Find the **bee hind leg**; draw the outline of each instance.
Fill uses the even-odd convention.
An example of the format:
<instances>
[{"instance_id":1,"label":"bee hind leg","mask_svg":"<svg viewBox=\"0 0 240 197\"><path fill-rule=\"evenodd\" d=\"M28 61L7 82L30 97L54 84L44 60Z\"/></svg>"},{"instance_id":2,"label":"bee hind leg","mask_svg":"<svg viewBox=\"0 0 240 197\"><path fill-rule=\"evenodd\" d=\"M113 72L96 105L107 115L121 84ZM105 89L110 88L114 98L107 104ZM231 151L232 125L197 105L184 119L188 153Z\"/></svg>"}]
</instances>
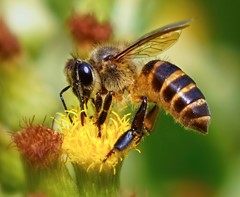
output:
<instances>
[{"instance_id":1,"label":"bee hind leg","mask_svg":"<svg viewBox=\"0 0 240 197\"><path fill-rule=\"evenodd\" d=\"M147 114L144 121L144 125L145 133L148 135L150 135L155 125L155 123L157 119L159 112L160 108L155 104L150 110Z\"/></svg>"},{"instance_id":2,"label":"bee hind leg","mask_svg":"<svg viewBox=\"0 0 240 197\"><path fill-rule=\"evenodd\" d=\"M101 127L104 122L105 122L106 118L107 118L108 112L112 103L112 98L114 94L114 92L113 91L109 91L104 100L103 104L103 108L95 124L97 125L98 129L98 137L101 137ZM99 97L99 101L100 103L100 99Z\"/></svg>"},{"instance_id":3,"label":"bee hind leg","mask_svg":"<svg viewBox=\"0 0 240 197\"><path fill-rule=\"evenodd\" d=\"M142 102L138 110L135 115L130 129L121 135L115 143L114 146L104 158L103 161L104 162L113 154L117 151L121 151L128 147L134 140L136 144L140 141L144 134L143 130L144 126L144 122L145 116L147 109L147 97L142 97Z\"/></svg>"}]
</instances>

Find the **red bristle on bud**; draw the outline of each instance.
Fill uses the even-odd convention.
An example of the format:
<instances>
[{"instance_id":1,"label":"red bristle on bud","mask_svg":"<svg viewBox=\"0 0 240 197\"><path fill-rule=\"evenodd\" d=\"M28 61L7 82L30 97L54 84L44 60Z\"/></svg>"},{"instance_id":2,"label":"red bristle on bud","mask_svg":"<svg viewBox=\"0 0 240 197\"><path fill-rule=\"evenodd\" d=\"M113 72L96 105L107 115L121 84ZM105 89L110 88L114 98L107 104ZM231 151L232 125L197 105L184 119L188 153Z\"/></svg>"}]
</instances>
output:
<instances>
[{"instance_id":1,"label":"red bristle on bud","mask_svg":"<svg viewBox=\"0 0 240 197\"><path fill-rule=\"evenodd\" d=\"M57 133L51 128L47 128L46 126L40 125L34 125L31 123L28 125L26 125L26 128L24 128L20 131L16 133L13 133L12 136L13 141L16 145L19 151L28 162L33 165L37 167L45 167L49 165L58 159L61 153L62 137L59 133Z\"/></svg>"}]
</instances>

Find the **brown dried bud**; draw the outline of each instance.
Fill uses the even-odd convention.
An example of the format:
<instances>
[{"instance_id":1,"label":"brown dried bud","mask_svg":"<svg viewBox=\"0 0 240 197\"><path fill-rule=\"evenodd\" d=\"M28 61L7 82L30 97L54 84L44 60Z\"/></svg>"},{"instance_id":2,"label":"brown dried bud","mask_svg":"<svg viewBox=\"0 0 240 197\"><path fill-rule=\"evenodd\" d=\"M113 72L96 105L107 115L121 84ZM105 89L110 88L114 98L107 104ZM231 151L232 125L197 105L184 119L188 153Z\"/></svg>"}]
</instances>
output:
<instances>
[{"instance_id":1,"label":"brown dried bud","mask_svg":"<svg viewBox=\"0 0 240 197\"><path fill-rule=\"evenodd\" d=\"M96 19L94 16L88 14L86 15L73 15L67 22L68 27L71 33L76 41L83 46L88 46L97 43L109 40L111 36L112 32L112 28L110 24L108 23L100 24Z\"/></svg>"},{"instance_id":2,"label":"brown dried bud","mask_svg":"<svg viewBox=\"0 0 240 197\"><path fill-rule=\"evenodd\" d=\"M19 43L17 39L10 31L2 19L0 17L0 58L1 60L5 60L10 58L19 53L20 51L20 47Z\"/></svg>"},{"instance_id":3,"label":"brown dried bud","mask_svg":"<svg viewBox=\"0 0 240 197\"><path fill-rule=\"evenodd\" d=\"M48 166L59 158L61 151L62 140L62 136L58 133L55 132L52 128L48 128L42 125L33 125L32 122L31 122L26 125L26 128L23 128L20 132L14 133L12 135L13 142L15 143L19 151L26 160L31 164L36 167L46 167Z\"/></svg>"}]
</instances>

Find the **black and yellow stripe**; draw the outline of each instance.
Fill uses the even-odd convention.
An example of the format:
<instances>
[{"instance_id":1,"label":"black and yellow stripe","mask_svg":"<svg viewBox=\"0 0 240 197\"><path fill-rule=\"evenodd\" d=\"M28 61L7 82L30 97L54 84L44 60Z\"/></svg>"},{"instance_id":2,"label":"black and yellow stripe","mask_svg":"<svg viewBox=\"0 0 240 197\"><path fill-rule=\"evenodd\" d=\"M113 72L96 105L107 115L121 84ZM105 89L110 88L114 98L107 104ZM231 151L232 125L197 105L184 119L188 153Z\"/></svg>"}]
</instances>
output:
<instances>
[{"instance_id":1,"label":"black and yellow stripe","mask_svg":"<svg viewBox=\"0 0 240 197\"><path fill-rule=\"evenodd\" d=\"M207 132L210 120L210 112L204 96L200 90L196 85L196 83L177 66L168 62L159 60L154 60L149 62L144 66L137 82L137 86L141 86L141 93L146 95L150 101L156 102L160 107L162 107L169 113L179 122L184 126L190 129L196 130L205 133ZM142 82L145 85L141 85Z\"/></svg>"}]
</instances>

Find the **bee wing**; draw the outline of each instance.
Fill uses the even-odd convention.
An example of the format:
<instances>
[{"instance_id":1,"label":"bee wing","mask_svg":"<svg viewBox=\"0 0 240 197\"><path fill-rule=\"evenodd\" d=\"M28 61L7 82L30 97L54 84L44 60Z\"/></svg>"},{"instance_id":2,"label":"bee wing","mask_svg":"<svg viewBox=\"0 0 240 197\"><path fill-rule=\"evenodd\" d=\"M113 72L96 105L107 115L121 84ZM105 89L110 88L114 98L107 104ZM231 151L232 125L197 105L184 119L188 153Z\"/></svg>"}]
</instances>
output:
<instances>
[{"instance_id":1,"label":"bee wing","mask_svg":"<svg viewBox=\"0 0 240 197\"><path fill-rule=\"evenodd\" d=\"M168 48L175 43L178 39L181 33L181 30L189 26L192 20L184 20L186 21L182 21L165 26L155 30L143 36L134 43L114 57L117 60L133 58L139 58L155 56L157 55Z\"/></svg>"}]
</instances>

